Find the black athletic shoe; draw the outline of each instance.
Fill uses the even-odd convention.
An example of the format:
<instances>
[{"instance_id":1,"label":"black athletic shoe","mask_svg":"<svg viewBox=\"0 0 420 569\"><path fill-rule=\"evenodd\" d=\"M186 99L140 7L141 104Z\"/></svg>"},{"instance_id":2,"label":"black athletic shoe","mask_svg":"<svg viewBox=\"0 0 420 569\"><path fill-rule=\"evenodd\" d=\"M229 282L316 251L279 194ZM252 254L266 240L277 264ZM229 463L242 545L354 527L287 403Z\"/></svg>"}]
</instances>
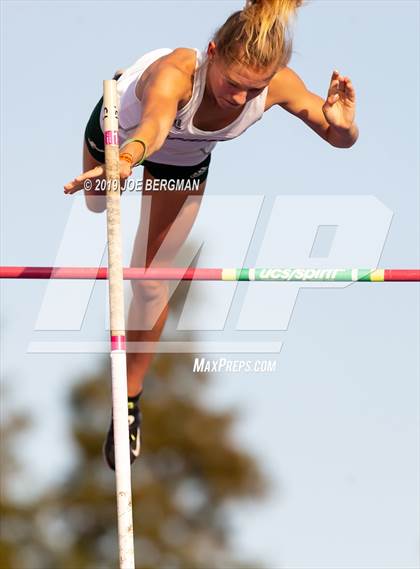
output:
<instances>
[{"instance_id":1,"label":"black athletic shoe","mask_svg":"<svg viewBox=\"0 0 420 569\"><path fill-rule=\"evenodd\" d=\"M128 401L128 416L129 430L130 452L130 460L131 464L139 457L141 446L141 425L142 415L138 405L138 402ZM111 423L103 447L103 451L104 457L109 467L115 471L114 439L113 420L111 417Z\"/></svg>"}]
</instances>

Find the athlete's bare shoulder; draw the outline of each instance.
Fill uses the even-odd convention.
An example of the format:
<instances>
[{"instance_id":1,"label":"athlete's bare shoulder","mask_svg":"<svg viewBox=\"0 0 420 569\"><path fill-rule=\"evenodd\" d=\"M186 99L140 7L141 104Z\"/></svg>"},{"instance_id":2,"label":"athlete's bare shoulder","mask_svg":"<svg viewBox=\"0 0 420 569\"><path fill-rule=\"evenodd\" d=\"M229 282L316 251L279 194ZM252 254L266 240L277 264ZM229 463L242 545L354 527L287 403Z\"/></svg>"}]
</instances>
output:
<instances>
[{"instance_id":1,"label":"athlete's bare shoulder","mask_svg":"<svg viewBox=\"0 0 420 569\"><path fill-rule=\"evenodd\" d=\"M172 64L178 67L182 71L189 75L194 75L196 60L196 50L191 48L178 47L172 52L166 56L167 62Z\"/></svg>"},{"instance_id":2,"label":"athlete's bare shoulder","mask_svg":"<svg viewBox=\"0 0 420 569\"><path fill-rule=\"evenodd\" d=\"M194 75L196 62L196 51L191 48L180 47L175 49L170 53L161 57L150 65L143 73L136 86L136 95L141 100L145 86L149 81L166 72L170 72L171 77L175 78L182 92L182 98L181 107L184 103L184 100L188 100L191 96L194 79Z\"/></svg>"}]
</instances>

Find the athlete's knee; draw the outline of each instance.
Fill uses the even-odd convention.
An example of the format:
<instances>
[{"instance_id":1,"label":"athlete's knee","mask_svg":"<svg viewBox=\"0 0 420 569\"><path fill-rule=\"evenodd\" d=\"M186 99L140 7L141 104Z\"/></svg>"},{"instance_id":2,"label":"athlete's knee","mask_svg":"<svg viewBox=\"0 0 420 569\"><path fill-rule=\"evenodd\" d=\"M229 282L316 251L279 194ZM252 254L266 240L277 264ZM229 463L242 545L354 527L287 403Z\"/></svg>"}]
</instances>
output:
<instances>
[{"instance_id":1,"label":"athlete's knee","mask_svg":"<svg viewBox=\"0 0 420 569\"><path fill-rule=\"evenodd\" d=\"M169 287L167 282L159 280L133 280L131 283L134 299L144 302L154 302L158 301L165 304L168 300L169 294Z\"/></svg>"},{"instance_id":2,"label":"athlete's knee","mask_svg":"<svg viewBox=\"0 0 420 569\"><path fill-rule=\"evenodd\" d=\"M87 208L91 211L95 213L99 213L103 212L106 208L106 195L98 195L98 191L93 194L86 191L84 193L85 197L85 201Z\"/></svg>"}]
</instances>

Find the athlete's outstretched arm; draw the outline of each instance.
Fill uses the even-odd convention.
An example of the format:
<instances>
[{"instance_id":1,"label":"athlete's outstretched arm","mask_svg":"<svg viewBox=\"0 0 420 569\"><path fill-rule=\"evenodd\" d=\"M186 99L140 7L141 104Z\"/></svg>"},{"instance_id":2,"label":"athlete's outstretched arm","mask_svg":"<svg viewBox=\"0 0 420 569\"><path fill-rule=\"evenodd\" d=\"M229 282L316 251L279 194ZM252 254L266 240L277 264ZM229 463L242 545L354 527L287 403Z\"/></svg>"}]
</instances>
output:
<instances>
[{"instance_id":1,"label":"athlete's outstretched arm","mask_svg":"<svg viewBox=\"0 0 420 569\"><path fill-rule=\"evenodd\" d=\"M187 93L190 83L190 79L184 71L174 63L162 61L157 65L155 70L149 76L143 90L141 102L142 110L139 125L131 137L143 139L147 145L147 157L155 152L163 145L175 118L179 103ZM64 186L66 194L71 194L81 189L86 179L92 179L104 176L105 167L101 165L80 175ZM144 157L144 147L138 143L134 142L124 145L124 152L129 152L133 157L133 165ZM120 164L120 177L122 181L132 174L132 169L129 163L122 160Z\"/></svg>"},{"instance_id":2,"label":"athlete's outstretched arm","mask_svg":"<svg viewBox=\"0 0 420 569\"><path fill-rule=\"evenodd\" d=\"M147 156L153 155L163 145L177 114L179 102L185 97L190 83L190 79L187 74L176 65L162 61L148 79L143 91L141 100L142 110L139 125L132 137L144 139L147 145ZM124 147L124 152L129 152L134 155L134 163L143 158L143 149L138 143L131 143Z\"/></svg>"},{"instance_id":3,"label":"athlete's outstretched arm","mask_svg":"<svg viewBox=\"0 0 420 569\"><path fill-rule=\"evenodd\" d=\"M292 69L285 67L274 76L270 83L270 92L276 104L302 120L321 137L335 147L347 148L352 146L358 138L358 128L355 122L355 110L356 98L354 88L349 77L340 75L337 71L333 71L326 100L308 90L302 80Z\"/></svg>"}]
</instances>

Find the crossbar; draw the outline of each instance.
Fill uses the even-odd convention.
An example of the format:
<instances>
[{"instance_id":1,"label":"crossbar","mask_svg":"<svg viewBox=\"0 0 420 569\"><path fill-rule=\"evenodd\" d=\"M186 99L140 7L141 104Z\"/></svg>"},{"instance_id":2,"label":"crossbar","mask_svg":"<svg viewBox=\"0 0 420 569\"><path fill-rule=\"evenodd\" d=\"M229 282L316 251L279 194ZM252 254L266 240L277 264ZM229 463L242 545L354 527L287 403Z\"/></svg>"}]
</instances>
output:
<instances>
[{"instance_id":1,"label":"crossbar","mask_svg":"<svg viewBox=\"0 0 420 569\"><path fill-rule=\"evenodd\" d=\"M182 267L149 268L123 268L123 276L124 280L138 280L233 281L271 281L348 282L385 282L389 281L398 282L420 282L420 269L382 269L374 268L368 269L346 268L342 269L326 268L199 268ZM66 267L4 266L0 269L0 279L75 279L104 280L108 279L108 269L104 267Z\"/></svg>"}]
</instances>

